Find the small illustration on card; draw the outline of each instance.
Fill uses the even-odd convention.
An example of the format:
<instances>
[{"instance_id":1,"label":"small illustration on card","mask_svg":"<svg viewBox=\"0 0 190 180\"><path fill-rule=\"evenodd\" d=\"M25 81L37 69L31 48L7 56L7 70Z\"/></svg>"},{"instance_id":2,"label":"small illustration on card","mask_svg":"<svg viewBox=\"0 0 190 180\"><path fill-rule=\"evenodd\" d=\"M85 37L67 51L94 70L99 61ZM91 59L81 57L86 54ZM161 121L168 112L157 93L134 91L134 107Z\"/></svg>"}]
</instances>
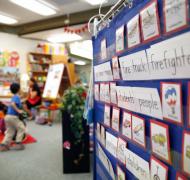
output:
<instances>
[{"instance_id":1,"label":"small illustration on card","mask_svg":"<svg viewBox=\"0 0 190 180\"><path fill-rule=\"evenodd\" d=\"M170 82L172 83L166 82L162 82L161 85L161 92L163 115L164 119L177 124L181 125L183 124L182 115L182 98L181 85L180 83L176 83Z\"/></svg>"},{"instance_id":2,"label":"small illustration on card","mask_svg":"<svg viewBox=\"0 0 190 180\"><path fill-rule=\"evenodd\" d=\"M120 78L120 69L118 59L117 55L116 57L115 55L112 59L112 66L113 76L114 80L119 80Z\"/></svg>"},{"instance_id":3,"label":"small illustration on card","mask_svg":"<svg viewBox=\"0 0 190 180\"><path fill-rule=\"evenodd\" d=\"M105 105L104 112L104 124L109 127L110 127L111 123L110 124L111 116L110 118L111 114L110 116L111 112L111 107L109 105Z\"/></svg>"},{"instance_id":4,"label":"small illustration on card","mask_svg":"<svg viewBox=\"0 0 190 180\"><path fill-rule=\"evenodd\" d=\"M95 100L99 101L100 97L98 96L100 96L99 91L99 84L95 84L94 87L94 96Z\"/></svg>"},{"instance_id":5,"label":"small illustration on card","mask_svg":"<svg viewBox=\"0 0 190 180\"><path fill-rule=\"evenodd\" d=\"M182 161L183 159L182 165L184 173L186 173L189 177L190 175L190 132L188 131L184 131L183 134L183 140L182 155Z\"/></svg>"},{"instance_id":6,"label":"small illustration on card","mask_svg":"<svg viewBox=\"0 0 190 180\"><path fill-rule=\"evenodd\" d=\"M142 37L143 41L147 41L152 40L160 36L160 29L158 11L158 7L157 2L158 1L154 0L150 2L140 13L141 26L142 32Z\"/></svg>"},{"instance_id":7,"label":"small illustration on card","mask_svg":"<svg viewBox=\"0 0 190 180\"><path fill-rule=\"evenodd\" d=\"M116 51L117 53L123 51L124 49L124 25L122 26L116 30Z\"/></svg>"},{"instance_id":8,"label":"small illustration on card","mask_svg":"<svg viewBox=\"0 0 190 180\"><path fill-rule=\"evenodd\" d=\"M139 44L140 44L140 31L139 18L139 14L138 14L130 20L127 25L127 36L128 34L127 38L128 48L131 48Z\"/></svg>"},{"instance_id":9,"label":"small illustration on card","mask_svg":"<svg viewBox=\"0 0 190 180\"><path fill-rule=\"evenodd\" d=\"M155 120L151 120L150 125L151 142L152 152L160 158L165 161L171 164L170 147L169 134L168 125L159 122Z\"/></svg>"},{"instance_id":10,"label":"small illustration on card","mask_svg":"<svg viewBox=\"0 0 190 180\"><path fill-rule=\"evenodd\" d=\"M106 39L103 39L101 42L101 59L106 59L107 57L107 52Z\"/></svg>"},{"instance_id":11,"label":"small illustration on card","mask_svg":"<svg viewBox=\"0 0 190 180\"><path fill-rule=\"evenodd\" d=\"M117 94L116 83L112 82L110 84L110 92L111 100L111 104L117 105Z\"/></svg>"},{"instance_id":12,"label":"small illustration on card","mask_svg":"<svg viewBox=\"0 0 190 180\"><path fill-rule=\"evenodd\" d=\"M120 180L125 180L126 178L125 173L118 164L117 166L117 179Z\"/></svg>"},{"instance_id":13,"label":"small illustration on card","mask_svg":"<svg viewBox=\"0 0 190 180\"><path fill-rule=\"evenodd\" d=\"M180 30L183 29L188 26L188 0L164 0L163 10L164 18L164 29L165 33L175 32Z\"/></svg>"},{"instance_id":14,"label":"small illustration on card","mask_svg":"<svg viewBox=\"0 0 190 180\"><path fill-rule=\"evenodd\" d=\"M123 113L122 131L122 134L126 137L130 139L132 138L132 117L131 113L129 113L125 111Z\"/></svg>"},{"instance_id":15,"label":"small illustration on card","mask_svg":"<svg viewBox=\"0 0 190 180\"><path fill-rule=\"evenodd\" d=\"M158 160L154 157L152 155L151 160L151 180L167 180L168 178L168 167L163 163Z\"/></svg>"},{"instance_id":16,"label":"small illustration on card","mask_svg":"<svg viewBox=\"0 0 190 180\"><path fill-rule=\"evenodd\" d=\"M118 138L117 151L117 156L118 160L122 162L124 165L125 163L125 149L127 146L127 142L120 138Z\"/></svg>"},{"instance_id":17,"label":"small illustration on card","mask_svg":"<svg viewBox=\"0 0 190 180\"><path fill-rule=\"evenodd\" d=\"M134 141L138 144L144 148L146 147L145 132L145 121L144 119L137 116L132 115L132 137L133 141Z\"/></svg>"},{"instance_id":18,"label":"small illustration on card","mask_svg":"<svg viewBox=\"0 0 190 180\"><path fill-rule=\"evenodd\" d=\"M113 107L112 116L112 127L114 130L119 132L119 128L120 116L120 109L116 107Z\"/></svg>"}]
</instances>

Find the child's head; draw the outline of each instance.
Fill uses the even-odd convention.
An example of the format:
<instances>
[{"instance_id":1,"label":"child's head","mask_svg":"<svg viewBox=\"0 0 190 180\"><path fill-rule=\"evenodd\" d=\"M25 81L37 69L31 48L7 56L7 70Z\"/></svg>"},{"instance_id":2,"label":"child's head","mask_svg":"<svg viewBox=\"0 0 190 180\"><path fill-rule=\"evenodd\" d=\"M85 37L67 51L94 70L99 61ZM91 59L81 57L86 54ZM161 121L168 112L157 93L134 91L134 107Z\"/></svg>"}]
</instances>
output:
<instances>
[{"instance_id":1,"label":"child's head","mask_svg":"<svg viewBox=\"0 0 190 180\"><path fill-rule=\"evenodd\" d=\"M20 85L17 83L12 83L10 87L10 89L11 93L16 94L18 93L20 89Z\"/></svg>"}]
</instances>

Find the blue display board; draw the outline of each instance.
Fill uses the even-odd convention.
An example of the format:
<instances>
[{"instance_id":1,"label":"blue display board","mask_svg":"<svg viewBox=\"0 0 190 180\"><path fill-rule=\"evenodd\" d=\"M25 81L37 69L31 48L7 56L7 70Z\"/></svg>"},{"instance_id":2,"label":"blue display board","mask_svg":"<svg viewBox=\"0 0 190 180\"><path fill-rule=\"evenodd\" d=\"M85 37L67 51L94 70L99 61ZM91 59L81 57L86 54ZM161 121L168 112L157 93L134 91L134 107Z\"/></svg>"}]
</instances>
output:
<instances>
[{"instance_id":1,"label":"blue display board","mask_svg":"<svg viewBox=\"0 0 190 180\"><path fill-rule=\"evenodd\" d=\"M153 118L149 116L140 114L132 111L132 114L137 115L145 119L145 124L146 148L144 149L133 142L122 136L121 127L123 113L124 109L120 108L120 131L115 131L111 128L104 125L104 111L105 103L98 101L94 100L94 131L96 131L97 123L99 123L104 126L106 131L112 134L117 137L122 137L127 143L127 148L131 151L145 160L149 162L152 154L151 150L150 133L150 119L156 119L156 121L161 122L169 126L169 130L170 146L172 153L172 165L158 158L158 159L168 167L168 179L171 180L177 179L176 178L177 171L182 174L186 177L188 176L183 173L181 164L182 156L182 150L183 134L184 130L189 132L190 130L188 127L188 111L187 113L188 105L187 101L188 97L188 82L190 81L190 77L185 79L172 79L157 80L131 81L117 80L115 81L117 86L143 87L152 88L156 88L161 95L160 88L162 82L172 82L181 83L182 87L182 105L183 119L184 123L182 126L160 119ZM152 41L146 42L141 44L134 48L128 49L125 44L125 50L117 54L115 48L116 40L115 32L120 26L124 25L142 10L150 1L146 0L133 0L133 7L131 8L126 7L110 22L109 27L104 28L103 30L98 33L97 37L93 37L94 66L107 62L111 64L111 60L113 56L118 56L119 58L142 50L148 49L150 46L163 41L190 31L189 26L171 33L167 34L164 33L164 25L163 4L164 0L158 0L158 10L161 32L161 36ZM112 178L108 171L99 158L97 154L97 146L100 146L103 150L107 157L110 161L113 167L115 175L115 177L117 173L116 171L117 163L125 173L127 179L137 179L134 175L105 148L98 139L95 132L94 135L94 179L112 179ZM107 58L102 60L101 55L101 41L106 38L107 54ZM125 33L125 43L126 41L126 31ZM188 16L188 25L189 23L189 15ZM188 1L188 7L190 2Z\"/></svg>"}]
</instances>

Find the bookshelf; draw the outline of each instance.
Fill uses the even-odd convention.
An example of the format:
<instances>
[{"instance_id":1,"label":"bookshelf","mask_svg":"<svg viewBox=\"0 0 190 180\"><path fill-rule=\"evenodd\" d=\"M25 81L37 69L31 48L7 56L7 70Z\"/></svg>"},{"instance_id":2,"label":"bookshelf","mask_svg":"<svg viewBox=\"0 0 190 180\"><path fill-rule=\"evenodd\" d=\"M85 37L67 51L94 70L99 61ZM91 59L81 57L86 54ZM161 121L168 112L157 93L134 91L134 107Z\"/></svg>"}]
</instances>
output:
<instances>
[{"instance_id":1,"label":"bookshelf","mask_svg":"<svg viewBox=\"0 0 190 180\"><path fill-rule=\"evenodd\" d=\"M31 52L28 55L28 64L29 69L28 69L30 76L35 78L42 92L43 92L45 85L48 73L49 66L53 64L57 64L62 63L66 66L65 67L62 78L60 87L59 92L60 95L63 95L65 89L66 89L74 84L77 78L76 74L75 73L75 68L74 64L70 63L68 63L68 57L63 55L55 55L39 53Z\"/></svg>"}]
</instances>

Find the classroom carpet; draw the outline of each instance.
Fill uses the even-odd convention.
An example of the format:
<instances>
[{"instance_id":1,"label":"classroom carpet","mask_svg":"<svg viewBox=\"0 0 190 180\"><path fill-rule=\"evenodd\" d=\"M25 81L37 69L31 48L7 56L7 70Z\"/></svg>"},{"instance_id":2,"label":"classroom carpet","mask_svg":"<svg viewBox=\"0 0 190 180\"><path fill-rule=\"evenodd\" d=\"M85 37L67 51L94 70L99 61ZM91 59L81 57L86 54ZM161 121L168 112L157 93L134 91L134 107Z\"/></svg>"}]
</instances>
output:
<instances>
[{"instance_id":1,"label":"classroom carpet","mask_svg":"<svg viewBox=\"0 0 190 180\"><path fill-rule=\"evenodd\" d=\"M27 134L27 135L23 141L22 143L25 144L29 144L37 142L37 140L29 134ZM3 141L4 135L0 133L0 143Z\"/></svg>"},{"instance_id":2,"label":"classroom carpet","mask_svg":"<svg viewBox=\"0 0 190 180\"><path fill-rule=\"evenodd\" d=\"M28 122L27 126L28 130L28 133L32 135L36 140L37 138L37 143L29 144L25 145L26 149L23 151L16 151L0 152L0 180L35 180L33 179L42 180L89 180L93 179L92 173L77 174L63 174L62 155L62 129L60 123L55 123L51 128L47 125L38 125L33 122Z\"/></svg>"}]
</instances>

